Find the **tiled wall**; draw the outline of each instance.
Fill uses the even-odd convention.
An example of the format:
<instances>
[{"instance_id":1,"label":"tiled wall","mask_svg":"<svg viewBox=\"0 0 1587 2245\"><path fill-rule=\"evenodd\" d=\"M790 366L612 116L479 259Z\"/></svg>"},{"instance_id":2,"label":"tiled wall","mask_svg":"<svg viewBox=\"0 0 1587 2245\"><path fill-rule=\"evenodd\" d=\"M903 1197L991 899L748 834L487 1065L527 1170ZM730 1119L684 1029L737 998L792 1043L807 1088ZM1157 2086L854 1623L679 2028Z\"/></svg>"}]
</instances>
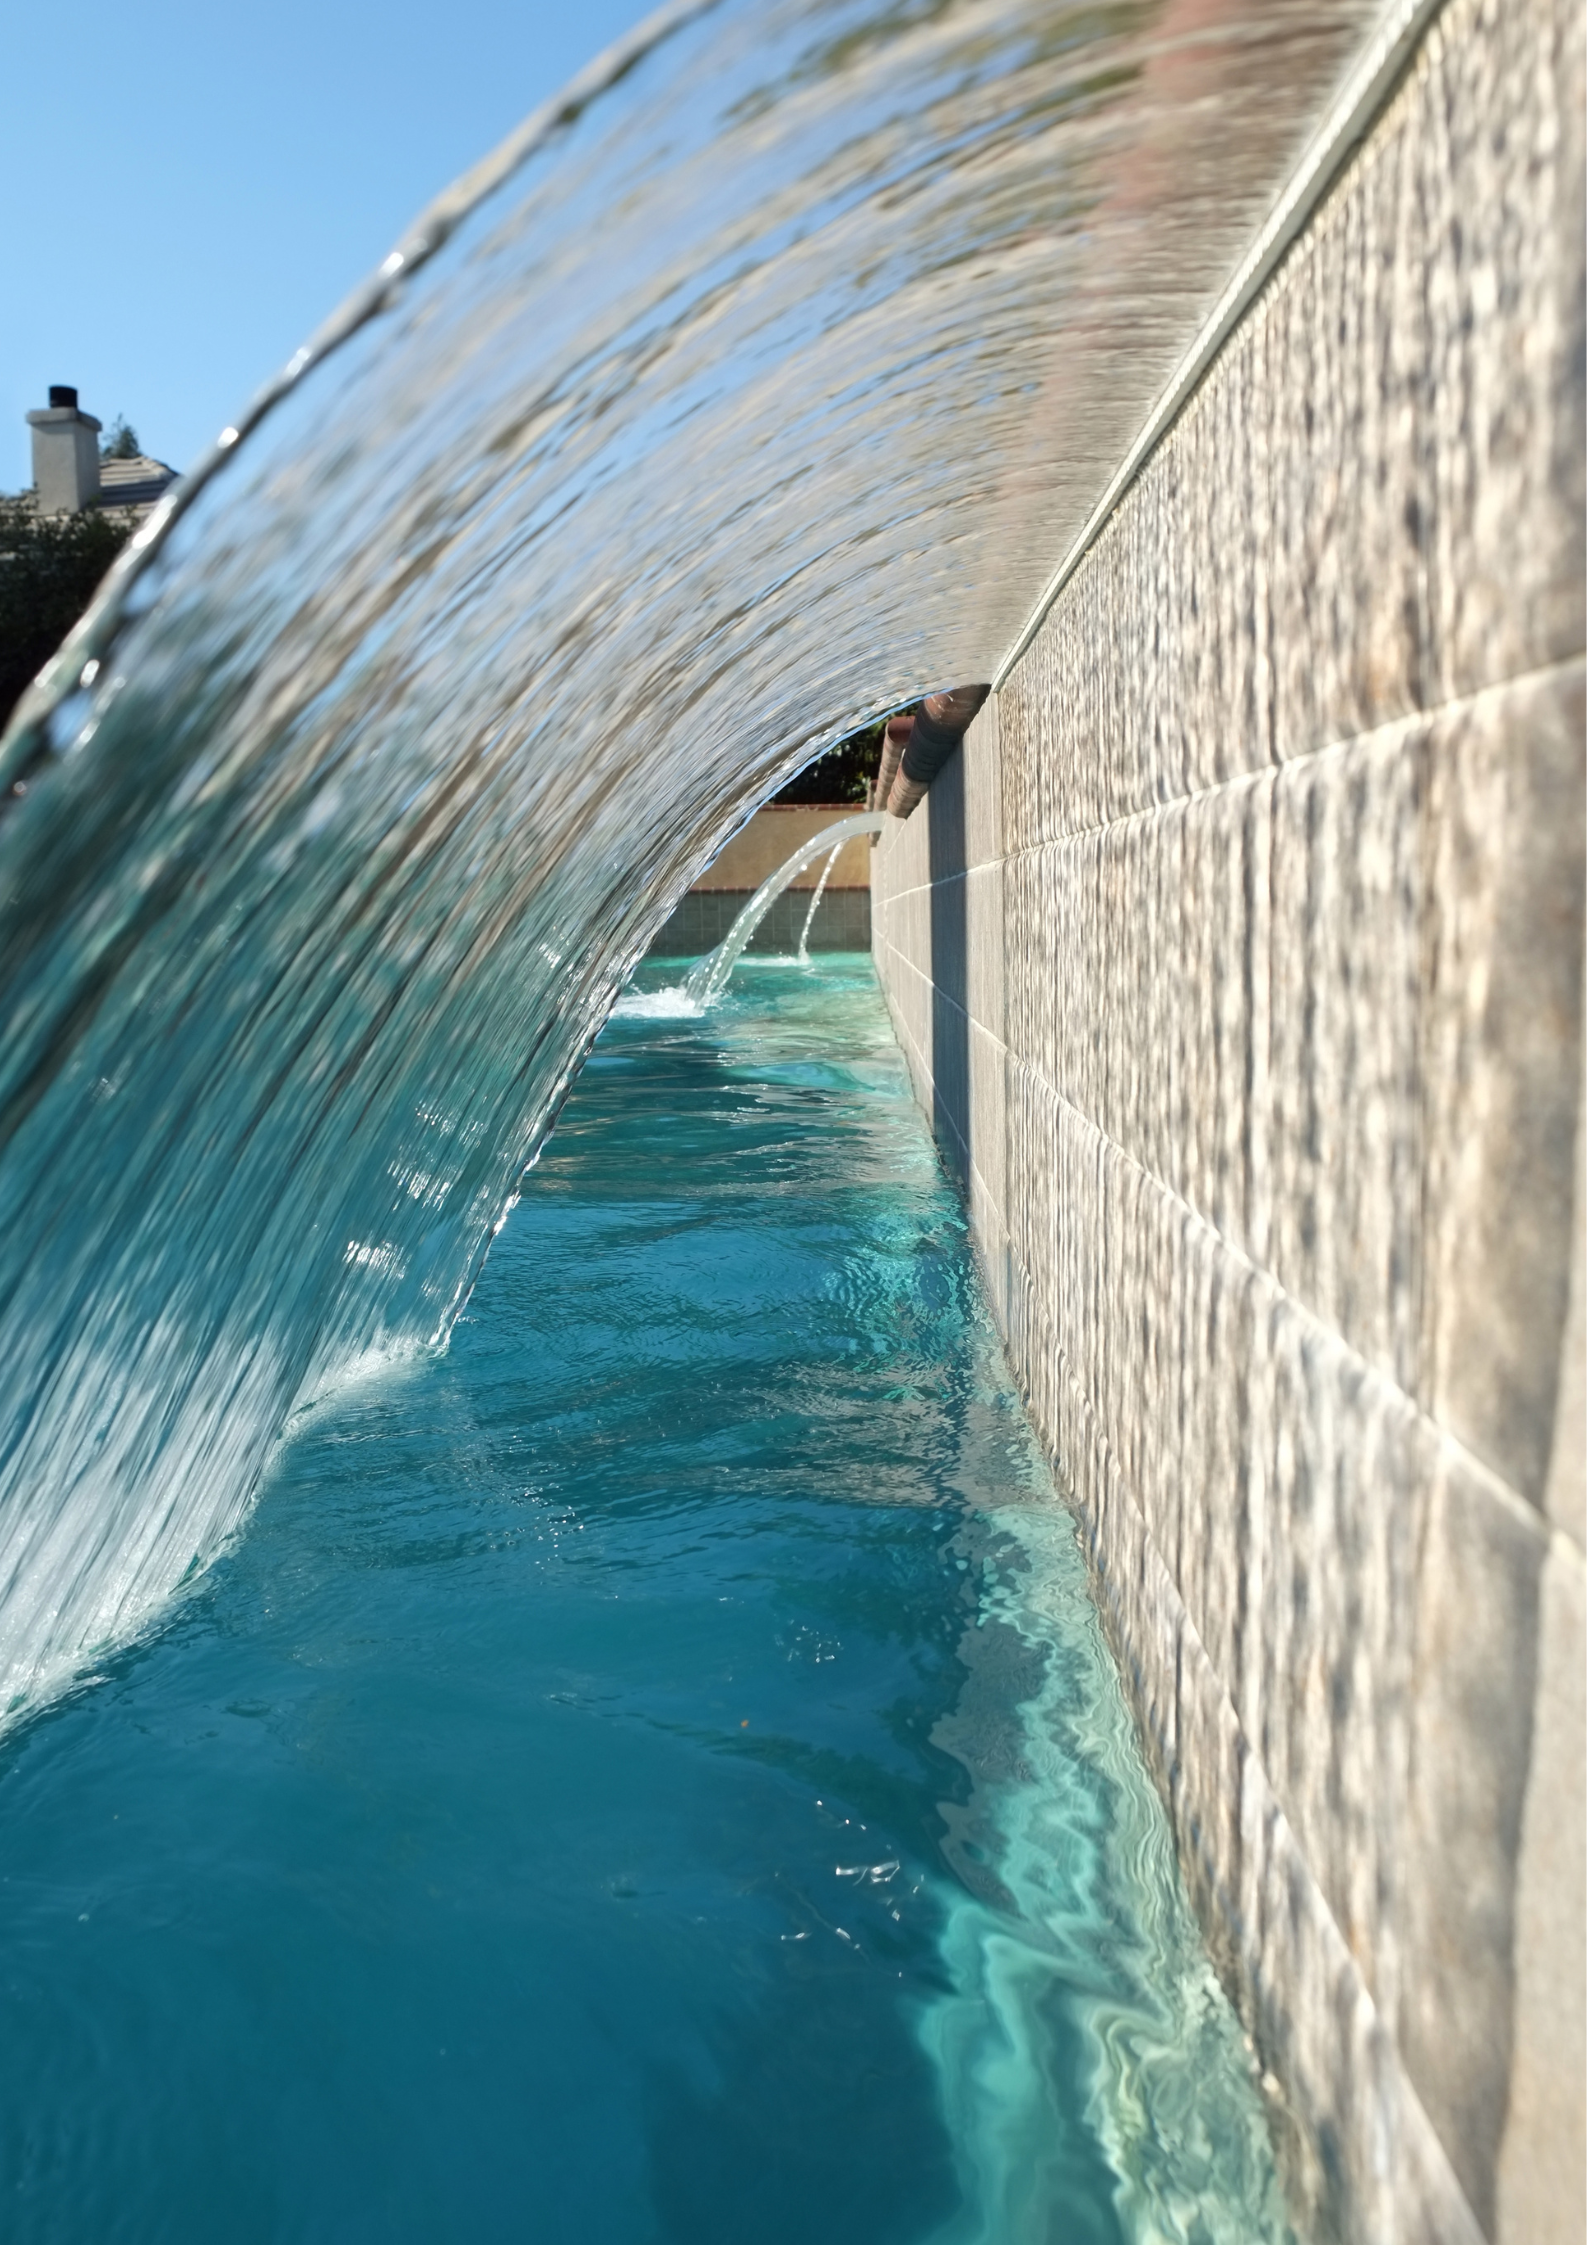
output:
<instances>
[{"instance_id":1,"label":"tiled wall","mask_svg":"<svg viewBox=\"0 0 1587 2245\"><path fill-rule=\"evenodd\" d=\"M1275 2081L1275 2116L1309 2229L1319 2237L1560 2245L1583 2237L1583 1568L1581 1166L1584 767L1582 33L1575 0L1452 0L1370 139L1149 464L923 809L874 856L875 954L920 1093L966 1183L998 1319L1076 1507L1205 1927Z\"/></svg>"},{"instance_id":2,"label":"tiled wall","mask_svg":"<svg viewBox=\"0 0 1587 2245\"><path fill-rule=\"evenodd\" d=\"M650 946L650 956L701 956L721 942L752 892L748 890L695 890L684 895ZM871 903L869 889L830 887L824 893L810 927L809 949L825 951L865 951L871 947ZM750 951L791 954L797 950L812 902L812 891L789 889L775 900L747 946Z\"/></svg>"}]
</instances>

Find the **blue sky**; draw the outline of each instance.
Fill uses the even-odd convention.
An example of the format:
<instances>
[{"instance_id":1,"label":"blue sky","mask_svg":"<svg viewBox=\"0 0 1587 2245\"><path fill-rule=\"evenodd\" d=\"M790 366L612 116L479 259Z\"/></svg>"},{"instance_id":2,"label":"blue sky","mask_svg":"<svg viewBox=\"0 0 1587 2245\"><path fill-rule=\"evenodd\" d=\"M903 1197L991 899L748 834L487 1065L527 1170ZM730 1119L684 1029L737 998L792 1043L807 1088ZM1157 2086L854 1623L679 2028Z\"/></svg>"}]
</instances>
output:
<instances>
[{"instance_id":1,"label":"blue sky","mask_svg":"<svg viewBox=\"0 0 1587 2245\"><path fill-rule=\"evenodd\" d=\"M0 491L31 482L26 410L45 403L49 383L75 383L85 409L107 422L122 413L154 454L183 467L386 249L425 202L613 38L650 11L646 0L457 0L429 9L401 0L279 0L224 8L196 0L76 0L66 9L33 6L5 11L6 123L0 161Z\"/></svg>"}]
</instances>

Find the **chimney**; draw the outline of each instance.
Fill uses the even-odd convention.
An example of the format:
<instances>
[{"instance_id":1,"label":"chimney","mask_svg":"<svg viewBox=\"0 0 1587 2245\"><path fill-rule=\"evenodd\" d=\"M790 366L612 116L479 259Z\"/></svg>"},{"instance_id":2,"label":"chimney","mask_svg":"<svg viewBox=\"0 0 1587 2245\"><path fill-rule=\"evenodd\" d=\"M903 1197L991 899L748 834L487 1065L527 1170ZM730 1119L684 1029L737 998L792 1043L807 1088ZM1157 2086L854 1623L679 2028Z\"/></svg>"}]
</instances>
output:
<instances>
[{"instance_id":1,"label":"chimney","mask_svg":"<svg viewBox=\"0 0 1587 2245\"><path fill-rule=\"evenodd\" d=\"M98 437L102 423L79 410L77 389L63 385L50 386L48 408L27 413L32 432L32 455L36 504L41 514L75 513L96 503L100 490Z\"/></svg>"}]
</instances>

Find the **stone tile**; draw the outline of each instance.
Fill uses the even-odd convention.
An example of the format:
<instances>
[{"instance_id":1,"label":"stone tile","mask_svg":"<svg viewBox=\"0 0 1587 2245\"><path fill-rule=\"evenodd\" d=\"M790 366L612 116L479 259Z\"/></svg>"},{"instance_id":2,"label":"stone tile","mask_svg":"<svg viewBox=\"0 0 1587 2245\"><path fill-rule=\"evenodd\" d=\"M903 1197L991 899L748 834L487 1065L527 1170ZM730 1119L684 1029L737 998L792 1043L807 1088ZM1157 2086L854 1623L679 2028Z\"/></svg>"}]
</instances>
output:
<instances>
[{"instance_id":1,"label":"stone tile","mask_svg":"<svg viewBox=\"0 0 1587 2245\"><path fill-rule=\"evenodd\" d=\"M1001 696L1006 842L1011 851L1093 828L1578 655L1583 648L1582 447L1582 38L1579 14L1541 0L1467 0L1449 9L1354 171L1297 247L1109 525ZM1097 662L1096 649L1129 646L1130 663Z\"/></svg>"},{"instance_id":2,"label":"stone tile","mask_svg":"<svg viewBox=\"0 0 1587 2245\"><path fill-rule=\"evenodd\" d=\"M749 891L716 890L687 892L649 945L649 957L699 957L721 943L750 895ZM811 951L866 950L872 946L871 901L869 890L828 888L822 899L808 938ZM812 891L789 891L775 901L747 947L760 953L787 954L797 949L812 900Z\"/></svg>"},{"instance_id":3,"label":"stone tile","mask_svg":"<svg viewBox=\"0 0 1587 2245\"><path fill-rule=\"evenodd\" d=\"M1587 1103L1577 1117L1574 1201L1571 1230L1569 1301L1560 1350L1559 1385L1545 1505L1548 1518L1581 1550L1587 1542Z\"/></svg>"},{"instance_id":4,"label":"stone tile","mask_svg":"<svg viewBox=\"0 0 1587 2245\"><path fill-rule=\"evenodd\" d=\"M1453 0L1366 149L1128 496L965 751L961 781L877 851L879 952L923 1096L970 1141L972 1213L1011 1360L1086 1529L1106 1613L1209 1937L1288 2102L1293 2173L1316 2234L1395 2240L1534 2240L1560 2135L1539 1947L1582 1921L1537 1788L1580 1766L1559 1649L1581 1625L1581 1380L1560 1387L1578 1321L1582 976L1581 16L1549 0ZM1579 2089L1582 2050L1567 2035L1552 2046Z\"/></svg>"},{"instance_id":5,"label":"stone tile","mask_svg":"<svg viewBox=\"0 0 1587 2245\"><path fill-rule=\"evenodd\" d=\"M1415 183L1420 233L1408 260L1427 301L1429 359L1441 378L1425 388L1432 630L1441 661L1439 698L1448 700L1582 653L1584 615L1583 475L1584 137L1587 129L1582 12L1547 0L1473 0L1437 25L1426 67L1425 160Z\"/></svg>"},{"instance_id":6,"label":"stone tile","mask_svg":"<svg viewBox=\"0 0 1587 2245\"><path fill-rule=\"evenodd\" d=\"M967 1018L955 1003L933 991L931 1059L933 1128L941 1149L962 1184L966 1183L974 1152L971 1136L971 1101L969 1027Z\"/></svg>"},{"instance_id":7,"label":"stone tile","mask_svg":"<svg viewBox=\"0 0 1587 2245\"><path fill-rule=\"evenodd\" d=\"M1088 1537L1104 1619L1137 1706L1146 1751L1164 1787L1197 1911L1264 2063L1282 2073L1289 2095L1274 2109L1275 2134L1310 2237L1392 2239L1396 2245L1476 2245L1482 2232L1369 1991L1221 1683L1082 1397L1073 1386L1059 1412L1068 1482Z\"/></svg>"},{"instance_id":8,"label":"stone tile","mask_svg":"<svg viewBox=\"0 0 1587 2245\"><path fill-rule=\"evenodd\" d=\"M950 870L934 881L914 909L924 923L931 978L935 988L961 1015L968 1012L968 967L969 877L961 870Z\"/></svg>"},{"instance_id":9,"label":"stone tile","mask_svg":"<svg viewBox=\"0 0 1587 2245\"><path fill-rule=\"evenodd\" d=\"M1542 1576L1532 1743L1515 1904L1515 1980L1508 2101L1497 2178L1497 2233L1503 2240L1557 2240L1559 2245L1581 2245L1587 2230L1582 2178L1587 2169L1587 2106L1579 2092L1587 2068L1587 1714L1587 1575L1580 1550L1566 1535L1554 1534Z\"/></svg>"},{"instance_id":10,"label":"stone tile","mask_svg":"<svg viewBox=\"0 0 1587 2245\"><path fill-rule=\"evenodd\" d=\"M1159 910L1165 926L1165 950L1177 971L1155 978L1176 1018L1162 1022L1161 1033L1173 1057L1168 1074L1169 1102L1161 1120L1164 1173L1182 1196L1224 1234L1256 1257L1266 1248L1265 1200L1259 1203L1256 1164L1264 1143L1257 1119L1265 1110L1271 959L1271 796L1266 780L1253 785L1236 785L1159 816L1145 827L1179 826L1179 871L1166 864Z\"/></svg>"},{"instance_id":11,"label":"stone tile","mask_svg":"<svg viewBox=\"0 0 1587 2245\"><path fill-rule=\"evenodd\" d=\"M966 877L965 890L967 967L966 992L970 1016L1001 1043L1005 1036L1004 998L1007 985L1003 939L1004 915L1004 868L1000 860L973 868Z\"/></svg>"},{"instance_id":12,"label":"stone tile","mask_svg":"<svg viewBox=\"0 0 1587 2245\"><path fill-rule=\"evenodd\" d=\"M1427 1085L1426 1245L1420 1392L1435 1416L1506 1479L1541 1505L1547 1480L1570 1284L1576 1138L1581 1097L1584 856L1583 671L1574 665L1456 712L1440 728L1430 774L1428 954L1422 971L1430 990L1420 1067Z\"/></svg>"},{"instance_id":13,"label":"stone tile","mask_svg":"<svg viewBox=\"0 0 1587 2245\"><path fill-rule=\"evenodd\" d=\"M1006 1052L1001 1043L972 1021L969 1041L970 1089L967 1137L976 1174L995 1207L1001 1210L1007 1199L1006 1149L1007 1145Z\"/></svg>"},{"instance_id":14,"label":"stone tile","mask_svg":"<svg viewBox=\"0 0 1587 2245\"><path fill-rule=\"evenodd\" d=\"M964 754L966 762L965 815L965 862L972 867L1000 864L1005 853L1001 796L1002 751L999 734L999 704L996 696L989 699L967 733Z\"/></svg>"},{"instance_id":15,"label":"stone tile","mask_svg":"<svg viewBox=\"0 0 1587 2245\"><path fill-rule=\"evenodd\" d=\"M1271 922L1265 1112L1261 1120L1270 1211L1269 1259L1284 1288L1341 1332L1366 1359L1413 1390L1416 1382L1423 1226L1423 1087L1418 1050L1424 959L1425 824L1428 742L1424 728L1397 728L1282 769L1274 784L1268 881Z\"/></svg>"},{"instance_id":16,"label":"stone tile","mask_svg":"<svg viewBox=\"0 0 1587 2245\"><path fill-rule=\"evenodd\" d=\"M1508 2099L1514 1996L1517 1876L1523 1807L1531 1754L1541 1587L1548 1536L1542 1522L1510 1494L1447 1448L1428 1472L1426 1519L1416 1560L1408 1702L1409 1766L1397 1871L1398 2000L1390 2014L1408 2071L1483 2224L1492 2235L1496 2215L1498 2158Z\"/></svg>"},{"instance_id":17,"label":"stone tile","mask_svg":"<svg viewBox=\"0 0 1587 2245\"><path fill-rule=\"evenodd\" d=\"M1017 1345L1051 1355L1030 1370L1031 1397L1087 1520L1127 1500L1135 1519L1114 1573L1133 1581L1148 1535L1300 1851L1365 1994L1392 2025L1412 1984L1446 2031L1426 2060L1412 2041L1411 2077L1450 2148L1461 2112L1488 2114L1488 2132L1461 2122L1456 2168L1478 2206L1492 2203L1492 2162L1503 2105L1491 2075L1506 2049L1511 1942L1494 1909L1511 1884L1529 1701L1515 1692L1533 1625L1542 1526L1457 1461L1407 1399L1301 1311L1026 1072L1018 1071L1010 1158L1056 1174L1060 1228L1039 1336L1027 1327ZM1132 1650L1135 1687L1171 1770L1179 1731L1158 1702L1173 1671L1146 1620ZM1236 1797L1220 1780L1196 1811L1196 1845ZM1034 1235L1049 1217L1010 1167L1009 1202L1027 1206ZM1202 1769L1206 1743L1179 1741L1180 1758ZM1135 1304L1132 1320L1105 1317L1109 1298ZM1430 1895L1448 1920L1429 1933ZM1452 1627L1462 1638L1458 1658L1440 1640ZM1429 1677L1455 1697L1444 1713Z\"/></svg>"},{"instance_id":18,"label":"stone tile","mask_svg":"<svg viewBox=\"0 0 1587 2245\"><path fill-rule=\"evenodd\" d=\"M1028 853L1006 869L1004 921L1023 930L1004 975L1006 1037L1046 1078L1237 1245L1518 1485L1541 1494L1558 1371L1546 1336L1558 1332L1569 1275L1568 1232L1554 1212L1570 1205L1581 955L1565 931L1581 923L1581 673L1574 667L1139 820ZM995 962L972 943L970 972L995 983Z\"/></svg>"}]
</instances>

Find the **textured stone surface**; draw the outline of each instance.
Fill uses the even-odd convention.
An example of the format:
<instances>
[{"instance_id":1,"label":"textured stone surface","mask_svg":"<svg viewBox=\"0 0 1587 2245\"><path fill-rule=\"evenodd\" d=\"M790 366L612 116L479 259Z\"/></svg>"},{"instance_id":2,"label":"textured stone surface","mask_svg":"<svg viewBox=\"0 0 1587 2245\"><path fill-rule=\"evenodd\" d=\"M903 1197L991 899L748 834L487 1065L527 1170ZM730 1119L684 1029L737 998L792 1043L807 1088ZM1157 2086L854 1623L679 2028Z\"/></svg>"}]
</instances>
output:
<instances>
[{"instance_id":1,"label":"textured stone surface","mask_svg":"<svg viewBox=\"0 0 1587 2245\"><path fill-rule=\"evenodd\" d=\"M800 848L832 825L864 808L864 803L792 804L766 803L733 834L693 884L694 891L722 890L752 893ZM827 884L828 889L869 889L871 845L868 837L856 836L841 847ZM810 892L820 883L828 859L821 856L795 876L791 886Z\"/></svg>"},{"instance_id":2,"label":"textured stone surface","mask_svg":"<svg viewBox=\"0 0 1587 2245\"><path fill-rule=\"evenodd\" d=\"M1091 1540L1101 1595L1214 1950L1271 2069L1295 2185L1319 2236L1575 2241L1582 2238L1581 1153L1583 882L1582 58L1580 12L1551 0L1452 0L1365 147L1150 462L923 809L875 855L876 956L919 1091L968 1193L995 1315Z\"/></svg>"},{"instance_id":3,"label":"textured stone surface","mask_svg":"<svg viewBox=\"0 0 1587 2245\"><path fill-rule=\"evenodd\" d=\"M694 890L684 895L651 944L650 956L701 956L721 942L753 892L749 890ZM865 951L871 944L870 894L866 888L827 888L810 929L809 947L814 950ZM796 951L811 907L813 891L790 889L772 903L747 948L753 951L785 954Z\"/></svg>"}]
</instances>

